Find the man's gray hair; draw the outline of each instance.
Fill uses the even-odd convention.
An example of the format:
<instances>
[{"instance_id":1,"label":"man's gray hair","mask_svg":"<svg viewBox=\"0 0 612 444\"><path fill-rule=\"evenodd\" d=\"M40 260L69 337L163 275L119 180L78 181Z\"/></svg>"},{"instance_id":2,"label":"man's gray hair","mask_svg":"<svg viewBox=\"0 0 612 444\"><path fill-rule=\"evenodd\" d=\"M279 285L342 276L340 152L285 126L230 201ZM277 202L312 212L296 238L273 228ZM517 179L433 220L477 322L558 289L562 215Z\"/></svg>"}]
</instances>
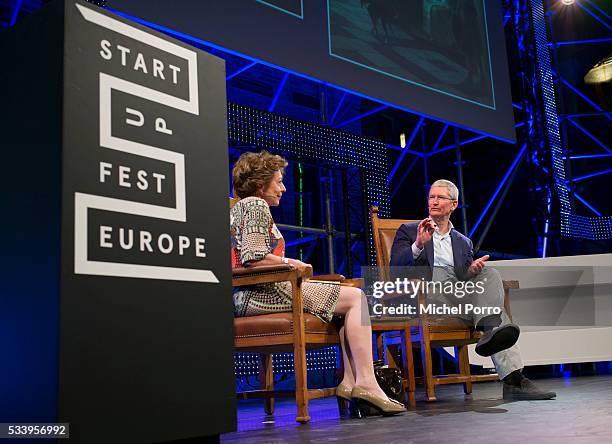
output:
<instances>
[{"instance_id":1,"label":"man's gray hair","mask_svg":"<svg viewBox=\"0 0 612 444\"><path fill-rule=\"evenodd\" d=\"M452 182L448 180L443 179L439 179L434 182L431 186L432 187L446 187L448 190L449 195L452 200L458 200L459 195L459 191L456 185Z\"/></svg>"}]
</instances>

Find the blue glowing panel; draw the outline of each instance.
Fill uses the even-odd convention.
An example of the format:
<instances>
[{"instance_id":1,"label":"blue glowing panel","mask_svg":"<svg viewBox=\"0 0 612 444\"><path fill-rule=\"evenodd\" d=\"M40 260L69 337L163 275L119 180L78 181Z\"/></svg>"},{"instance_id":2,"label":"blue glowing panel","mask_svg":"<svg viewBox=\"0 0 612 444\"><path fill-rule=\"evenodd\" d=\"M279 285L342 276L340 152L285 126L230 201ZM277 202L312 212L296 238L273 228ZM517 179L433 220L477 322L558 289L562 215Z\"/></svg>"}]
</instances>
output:
<instances>
[{"instance_id":1,"label":"blue glowing panel","mask_svg":"<svg viewBox=\"0 0 612 444\"><path fill-rule=\"evenodd\" d=\"M336 87L385 104L501 139L515 141L515 136L501 6L501 2L485 2L481 0L464 0L460 2L444 0L312 0L306 2L295 0L177 0L171 3L140 0L113 0L108 3L109 7L133 19L184 39L216 47L301 76L330 84Z\"/></svg>"}]
</instances>

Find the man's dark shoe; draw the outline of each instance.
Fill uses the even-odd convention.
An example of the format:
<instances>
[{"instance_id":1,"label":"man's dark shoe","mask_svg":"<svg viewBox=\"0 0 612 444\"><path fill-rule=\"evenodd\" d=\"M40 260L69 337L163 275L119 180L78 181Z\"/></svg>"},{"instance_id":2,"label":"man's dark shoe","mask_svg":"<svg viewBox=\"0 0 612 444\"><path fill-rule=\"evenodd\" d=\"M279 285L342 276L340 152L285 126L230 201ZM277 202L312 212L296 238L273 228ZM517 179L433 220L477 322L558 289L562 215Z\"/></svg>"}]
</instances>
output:
<instances>
[{"instance_id":1,"label":"man's dark shoe","mask_svg":"<svg viewBox=\"0 0 612 444\"><path fill-rule=\"evenodd\" d=\"M518 326L514 324L507 324L492 329L483 334L476 346L475 350L477 354L487 357L504 350L508 349L516 343L520 334L520 330Z\"/></svg>"},{"instance_id":2,"label":"man's dark shoe","mask_svg":"<svg viewBox=\"0 0 612 444\"><path fill-rule=\"evenodd\" d=\"M548 400L556 397L556 393L551 391L545 391L539 388L529 379L524 377L520 382L520 385L512 385L505 382L503 384L503 400Z\"/></svg>"}]
</instances>

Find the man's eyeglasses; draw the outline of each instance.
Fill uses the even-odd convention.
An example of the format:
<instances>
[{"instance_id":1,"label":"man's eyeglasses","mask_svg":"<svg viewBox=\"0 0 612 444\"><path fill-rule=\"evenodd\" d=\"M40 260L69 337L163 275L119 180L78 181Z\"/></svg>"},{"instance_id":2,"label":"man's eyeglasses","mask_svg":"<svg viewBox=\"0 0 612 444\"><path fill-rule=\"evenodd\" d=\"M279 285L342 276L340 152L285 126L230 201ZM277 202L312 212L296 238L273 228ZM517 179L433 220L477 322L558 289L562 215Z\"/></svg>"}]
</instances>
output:
<instances>
[{"instance_id":1,"label":"man's eyeglasses","mask_svg":"<svg viewBox=\"0 0 612 444\"><path fill-rule=\"evenodd\" d=\"M430 196L428 197L429 201L436 201L434 200L443 201L454 201L454 199L448 197L442 196Z\"/></svg>"}]
</instances>

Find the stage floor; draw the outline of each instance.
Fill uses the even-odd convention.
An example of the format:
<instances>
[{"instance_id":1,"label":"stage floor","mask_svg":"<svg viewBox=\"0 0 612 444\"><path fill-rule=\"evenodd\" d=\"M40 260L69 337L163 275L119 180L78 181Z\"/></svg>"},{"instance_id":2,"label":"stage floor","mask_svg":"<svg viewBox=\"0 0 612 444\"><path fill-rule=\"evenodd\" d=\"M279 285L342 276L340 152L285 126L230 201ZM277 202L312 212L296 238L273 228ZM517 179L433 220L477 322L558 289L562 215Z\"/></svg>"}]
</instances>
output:
<instances>
[{"instance_id":1,"label":"stage floor","mask_svg":"<svg viewBox=\"0 0 612 444\"><path fill-rule=\"evenodd\" d=\"M335 397L315 400L310 403L311 422L303 426L294 422L296 410L293 399L284 399L278 403L274 417L264 415L261 401L240 401L238 411L238 432L222 435L222 443L284 443L307 442L325 443L329 442L382 443L441 443L450 441L454 444L488 442L495 444L512 443L559 443L586 444L612 442L612 376L594 376L537 380L538 385L557 392L557 400L508 402L502 400L502 383L496 382L474 384L473 395L464 396L460 385L438 387L438 401L433 403L418 400L416 409L399 416L389 418L373 417L362 420L339 418ZM417 392L418 399L422 399L422 392Z\"/></svg>"}]
</instances>

